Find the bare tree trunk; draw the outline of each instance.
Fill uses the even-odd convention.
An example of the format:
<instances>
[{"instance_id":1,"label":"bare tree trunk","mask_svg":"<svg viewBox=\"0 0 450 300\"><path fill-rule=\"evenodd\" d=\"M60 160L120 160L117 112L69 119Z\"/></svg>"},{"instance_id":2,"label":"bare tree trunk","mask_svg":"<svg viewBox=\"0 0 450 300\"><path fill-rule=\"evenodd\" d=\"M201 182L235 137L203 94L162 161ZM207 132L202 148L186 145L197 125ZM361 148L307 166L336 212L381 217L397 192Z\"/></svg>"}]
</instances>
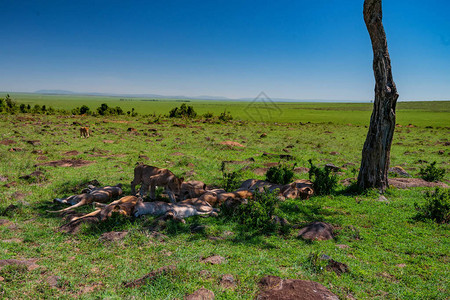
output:
<instances>
[{"instance_id":1,"label":"bare tree trunk","mask_svg":"<svg viewBox=\"0 0 450 300\"><path fill-rule=\"evenodd\" d=\"M360 170L358 177L358 186L363 189L372 188L377 188L383 193L388 186L388 171L390 160L390 152L395 126L395 111L398 95L396 87L392 77L390 59L387 47L387 42L385 33L382 22L382 9L381 0L365 0L363 12L365 23L371 39L374 57L373 62L373 67L375 79L375 98L373 110L370 121L370 125L362 153L362 158Z\"/></svg>"}]
</instances>

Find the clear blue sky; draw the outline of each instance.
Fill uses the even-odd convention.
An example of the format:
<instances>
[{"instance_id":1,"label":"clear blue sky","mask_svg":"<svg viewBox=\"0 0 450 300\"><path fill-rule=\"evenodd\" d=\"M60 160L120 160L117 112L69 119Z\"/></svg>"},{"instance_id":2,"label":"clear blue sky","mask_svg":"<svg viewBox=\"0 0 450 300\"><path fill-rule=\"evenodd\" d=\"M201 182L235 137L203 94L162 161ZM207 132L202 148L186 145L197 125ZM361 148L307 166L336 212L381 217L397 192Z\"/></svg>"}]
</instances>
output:
<instances>
[{"instance_id":1,"label":"clear blue sky","mask_svg":"<svg viewBox=\"0 0 450 300\"><path fill-rule=\"evenodd\" d=\"M371 100L373 96L372 49L362 15L363 0L253 1L216 0L202 1L80 1L59 0L53 1L0 0L1 21L0 32L0 91L19 91L30 92L41 89L59 89L81 92L148 93L191 96L210 95L234 98L257 96L261 91L274 98L360 100ZM394 78L400 94L400 100L429 100L450 99L450 0L383 0L383 20L388 39Z\"/></svg>"}]
</instances>

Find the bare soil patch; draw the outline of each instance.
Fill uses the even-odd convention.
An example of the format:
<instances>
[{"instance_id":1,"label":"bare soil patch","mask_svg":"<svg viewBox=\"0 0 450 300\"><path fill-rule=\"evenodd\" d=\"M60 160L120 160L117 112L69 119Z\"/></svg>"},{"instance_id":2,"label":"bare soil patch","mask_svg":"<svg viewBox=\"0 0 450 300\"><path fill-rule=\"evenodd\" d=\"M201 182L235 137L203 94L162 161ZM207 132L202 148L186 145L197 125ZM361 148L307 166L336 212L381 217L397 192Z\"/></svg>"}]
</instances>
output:
<instances>
[{"instance_id":1,"label":"bare soil patch","mask_svg":"<svg viewBox=\"0 0 450 300\"><path fill-rule=\"evenodd\" d=\"M391 185L397 188L404 189L410 188L413 187L441 187L446 188L450 187L446 184L441 182L429 182L424 180L420 178L389 178L388 181L389 185Z\"/></svg>"},{"instance_id":2,"label":"bare soil patch","mask_svg":"<svg viewBox=\"0 0 450 300\"><path fill-rule=\"evenodd\" d=\"M17 143L13 140L7 139L3 140L1 140L0 143L2 145L9 145Z\"/></svg>"},{"instance_id":3,"label":"bare soil patch","mask_svg":"<svg viewBox=\"0 0 450 300\"><path fill-rule=\"evenodd\" d=\"M220 142L219 144L227 146L231 148L236 147L240 147L242 148L247 147L237 142L231 141L222 141L224 142Z\"/></svg>"},{"instance_id":4,"label":"bare soil patch","mask_svg":"<svg viewBox=\"0 0 450 300\"><path fill-rule=\"evenodd\" d=\"M64 153L64 155L73 156L79 155L80 153L76 150L70 150L72 151L68 151Z\"/></svg>"},{"instance_id":5,"label":"bare soil patch","mask_svg":"<svg viewBox=\"0 0 450 300\"><path fill-rule=\"evenodd\" d=\"M80 167L94 163L96 163L94 161L90 161L79 159L63 159L61 160L53 161L42 163L37 164L34 166L45 166L64 167Z\"/></svg>"}]
</instances>

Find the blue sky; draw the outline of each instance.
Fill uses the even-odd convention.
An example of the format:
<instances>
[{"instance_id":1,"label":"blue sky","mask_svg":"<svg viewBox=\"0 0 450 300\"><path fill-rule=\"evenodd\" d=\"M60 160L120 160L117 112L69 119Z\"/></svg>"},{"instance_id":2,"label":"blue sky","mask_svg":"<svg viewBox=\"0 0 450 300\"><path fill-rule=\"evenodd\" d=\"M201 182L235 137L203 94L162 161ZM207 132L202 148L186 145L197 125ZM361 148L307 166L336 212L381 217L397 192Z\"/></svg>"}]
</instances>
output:
<instances>
[{"instance_id":1,"label":"blue sky","mask_svg":"<svg viewBox=\"0 0 450 300\"><path fill-rule=\"evenodd\" d=\"M171 1L72 1L66 0L50 1L0 0L1 21L0 36L2 43L0 47L0 90L31 92L41 89L59 89L79 92L144 93L193 96L204 95L224 96L232 98L255 97L262 91L274 98L368 101L372 99L374 86L371 43L362 17L363 0L267 1ZM383 20L387 36L394 77L402 100L435 100L450 99L450 0L383 0Z\"/></svg>"}]
</instances>

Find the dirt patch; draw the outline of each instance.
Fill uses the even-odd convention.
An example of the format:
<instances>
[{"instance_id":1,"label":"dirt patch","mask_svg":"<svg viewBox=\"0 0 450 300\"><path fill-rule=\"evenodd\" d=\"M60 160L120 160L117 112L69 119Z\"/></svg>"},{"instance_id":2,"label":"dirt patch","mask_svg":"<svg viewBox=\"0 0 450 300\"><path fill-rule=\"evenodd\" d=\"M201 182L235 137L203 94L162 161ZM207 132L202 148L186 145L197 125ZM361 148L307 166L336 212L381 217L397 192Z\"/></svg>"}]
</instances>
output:
<instances>
[{"instance_id":1,"label":"dirt patch","mask_svg":"<svg viewBox=\"0 0 450 300\"><path fill-rule=\"evenodd\" d=\"M127 231L123 231L119 232L111 231L113 232L108 232L104 233L100 236L98 240L102 242L110 242L119 241L125 238L128 233Z\"/></svg>"},{"instance_id":2,"label":"dirt patch","mask_svg":"<svg viewBox=\"0 0 450 300\"><path fill-rule=\"evenodd\" d=\"M17 143L13 140L5 139L6 140L1 140L0 143L2 145L9 145Z\"/></svg>"},{"instance_id":3,"label":"dirt patch","mask_svg":"<svg viewBox=\"0 0 450 300\"><path fill-rule=\"evenodd\" d=\"M138 279L131 281L127 282L123 282L123 286L127 288L131 288L138 287L148 284L156 278L162 275L175 272L176 267L173 265L168 266L162 267L156 270L149 273Z\"/></svg>"},{"instance_id":4,"label":"dirt patch","mask_svg":"<svg viewBox=\"0 0 450 300\"><path fill-rule=\"evenodd\" d=\"M257 175L262 176L266 174L269 168L257 168L252 171L252 172Z\"/></svg>"},{"instance_id":5,"label":"dirt patch","mask_svg":"<svg viewBox=\"0 0 450 300\"><path fill-rule=\"evenodd\" d=\"M226 258L223 257L218 255L214 255L206 258L201 261L203 263L216 264L221 264L225 262L226 262Z\"/></svg>"},{"instance_id":6,"label":"dirt patch","mask_svg":"<svg viewBox=\"0 0 450 300\"><path fill-rule=\"evenodd\" d=\"M339 298L325 287L317 282L302 280L287 279L283 280L281 278L274 276L268 276L261 279L259 285L262 291L257 297L257 299L269 299L288 300L292 299L315 300L321 299L334 300L338 300Z\"/></svg>"},{"instance_id":7,"label":"dirt patch","mask_svg":"<svg viewBox=\"0 0 450 300\"><path fill-rule=\"evenodd\" d=\"M7 177L0 175L0 182L5 182L9 179Z\"/></svg>"},{"instance_id":8,"label":"dirt patch","mask_svg":"<svg viewBox=\"0 0 450 300\"><path fill-rule=\"evenodd\" d=\"M103 140L103 143L110 144L114 143L114 141L112 140Z\"/></svg>"},{"instance_id":9,"label":"dirt patch","mask_svg":"<svg viewBox=\"0 0 450 300\"><path fill-rule=\"evenodd\" d=\"M69 156L75 156L80 154L78 151L74 150L70 151L68 151L62 154Z\"/></svg>"},{"instance_id":10,"label":"dirt patch","mask_svg":"<svg viewBox=\"0 0 450 300\"><path fill-rule=\"evenodd\" d=\"M183 156L186 154L179 152L175 152L169 155L176 156Z\"/></svg>"},{"instance_id":11,"label":"dirt patch","mask_svg":"<svg viewBox=\"0 0 450 300\"><path fill-rule=\"evenodd\" d=\"M234 289L236 285L236 282L234 278L231 274L226 274L222 276L219 283L222 288L229 289Z\"/></svg>"},{"instance_id":12,"label":"dirt patch","mask_svg":"<svg viewBox=\"0 0 450 300\"><path fill-rule=\"evenodd\" d=\"M45 179L44 174L43 172L39 171L35 171L31 173L26 175L20 176L19 179L28 180L30 180L41 181Z\"/></svg>"},{"instance_id":13,"label":"dirt patch","mask_svg":"<svg viewBox=\"0 0 450 300\"><path fill-rule=\"evenodd\" d=\"M61 160L53 161L42 163L37 164L34 166L45 166L64 167L79 167L95 163L94 161L90 161L79 159L65 159Z\"/></svg>"},{"instance_id":14,"label":"dirt patch","mask_svg":"<svg viewBox=\"0 0 450 300\"><path fill-rule=\"evenodd\" d=\"M41 145L41 142L38 140L29 140L25 141L25 142L33 146L37 146Z\"/></svg>"},{"instance_id":15,"label":"dirt patch","mask_svg":"<svg viewBox=\"0 0 450 300\"><path fill-rule=\"evenodd\" d=\"M215 297L214 292L211 291L204 288L201 288L193 293L187 296L186 296L185 300L211 300L215 299Z\"/></svg>"},{"instance_id":16,"label":"dirt patch","mask_svg":"<svg viewBox=\"0 0 450 300\"><path fill-rule=\"evenodd\" d=\"M391 185L397 188L404 189L410 188L413 187L439 187L448 188L450 187L446 184L441 182L429 182L424 180L420 178L389 178L388 181L389 185Z\"/></svg>"},{"instance_id":17,"label":"dirt patch","mask_svg":"<svg viewBox=\"0 0 450 300\"><path fill-rule=\"evenodd\" d=\"M245 146L237 142L231 141L224 141L219 143L220 145L224 145L229 147L231 148L235 147L239 147L244 148Z\"/></svg>"},{"instance_id":18,"label":"dirt patch","mask_svg":"<svg viewBox=\"0 0 450 300\"><path fill-rule=\"evenodd\" d=\"M24 260L12 259L2 259L4 260L0 260L0 269L8 265L23 265L27 267L28 271L31 271L36 269L40 267L40 266L36 264L36 261L39 259L28 259Z\"/></svg>"}]
</instances>

